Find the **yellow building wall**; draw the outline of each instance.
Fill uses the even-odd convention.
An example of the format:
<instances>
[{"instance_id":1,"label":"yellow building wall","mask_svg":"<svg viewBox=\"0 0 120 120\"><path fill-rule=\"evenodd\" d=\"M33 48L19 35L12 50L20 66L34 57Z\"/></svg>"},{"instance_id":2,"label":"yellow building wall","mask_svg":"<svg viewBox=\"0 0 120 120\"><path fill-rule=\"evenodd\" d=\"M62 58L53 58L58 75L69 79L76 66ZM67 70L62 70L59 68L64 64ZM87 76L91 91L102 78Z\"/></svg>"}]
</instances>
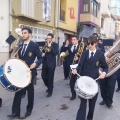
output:
<instances>
[{"instance_id":1,"label":"yellow building wall","mask_svg":"<svg viewBox=\"0 0 120 120\"><path fill-rule=\"evenodd\" d=\"M78 14L78 0L66 0L66 6L65 13L66 17L65 15L65 21L60 21L59 23L59 27L64 29L76 32L77 28ZM73 17L71 20L70 15L70 9L72 9L72 17ZM65 5L63 1L62 5Z\"/></svg>"}]
</instances>

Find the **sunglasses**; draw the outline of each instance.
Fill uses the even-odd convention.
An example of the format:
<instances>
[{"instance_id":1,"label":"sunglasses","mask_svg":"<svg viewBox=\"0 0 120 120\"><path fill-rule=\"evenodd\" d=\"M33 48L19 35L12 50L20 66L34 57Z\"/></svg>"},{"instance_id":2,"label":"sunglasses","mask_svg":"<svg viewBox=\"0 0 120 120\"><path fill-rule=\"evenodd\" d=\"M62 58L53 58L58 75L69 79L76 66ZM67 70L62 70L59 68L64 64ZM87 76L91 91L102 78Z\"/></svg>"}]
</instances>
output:
<instances>
[{"instance_id":1,"label":"sunglasses","mask_svg":"<svg viewBox=\"0 0 120 120\"><path fill-rule=\"evenodd\" d=\"M87 43L87 45L90 45L91 44L93 47L94 43L92 42L90 43Z\"/></svg>"}]
</instances>

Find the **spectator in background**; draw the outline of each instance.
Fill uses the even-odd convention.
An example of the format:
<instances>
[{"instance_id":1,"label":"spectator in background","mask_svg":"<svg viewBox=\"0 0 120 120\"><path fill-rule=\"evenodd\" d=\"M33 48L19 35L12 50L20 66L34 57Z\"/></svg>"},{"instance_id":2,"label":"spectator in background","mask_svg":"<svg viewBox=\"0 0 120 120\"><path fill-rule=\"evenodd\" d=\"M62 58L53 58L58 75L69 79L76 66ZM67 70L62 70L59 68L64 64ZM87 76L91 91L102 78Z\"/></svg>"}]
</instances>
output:
<instances>
[{"instance_id":1,"label":"spectator in background","mask_svg":"<svg viewBox=\"0 0 120 120\"><path fill-rule=\"evenodd\" d=\"M102 39L98 39L98 49L104 53L105 53L105 50L103 45L102 44Z\"/></svg>"},{"instance_id":2,"label":"spectator in background","mask_svg":"<svg viewBox=\"0 0 120 120\"><path fill-rule=\"evenodd\" d=\"M66 56L66 57L63 61L63 68L64 76L64 80L68 79L69 75L70 69L68 62L68 56ZM68 50L69 40L65 40L65 42L63 42L63 46L61 48L60 53L65 52L67 54L68 53L69 55Z\"/></svg>"}]
</instances>

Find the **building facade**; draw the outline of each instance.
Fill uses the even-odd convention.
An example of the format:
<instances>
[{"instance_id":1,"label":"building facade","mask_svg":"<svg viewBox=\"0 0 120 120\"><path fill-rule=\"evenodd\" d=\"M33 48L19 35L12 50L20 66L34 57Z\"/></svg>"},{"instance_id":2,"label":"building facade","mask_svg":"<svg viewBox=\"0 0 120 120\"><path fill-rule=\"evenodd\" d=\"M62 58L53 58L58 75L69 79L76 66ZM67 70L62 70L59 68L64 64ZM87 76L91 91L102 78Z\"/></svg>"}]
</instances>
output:
<instances>
[{"instance_id":1,"label":"building facade","mask_svg":"<svg viewBox=\"0 0 120 120\"><path fill-rule=\"evenodd\" d=\"M77 31L77 25L78 13L77 15L78 11L78 0L58 0L58 5L56 5L56 7L59 6L58 17L56 16L58 18L57 22L57 26L56 27L58 35L59 40L59 44L61 47L62 43L66 40L64 39L69 39L67 40L71 41L71 37L74 33L75 35ZM56 14L57 16L57 13Z\"/></svg>"},{"instance_id":2,"label":"building facade","mask_svg":"<svg viewBox=\"0 0 120 120\"><path fill-rule=\"evenodd\" d=\"M1 0L0 1L0 3L3 3L1 4L0 5L0 12L1 10L0 15L0 65L3 64L7 59L8 61L9 55L8 56L9 48L7 43L5 43L5 41L9 35L10 27L10 21L9 10L10 6L8 5L10 5L9 0L3 0L5 1Z\"/></svg>"},{"instance_id":3,"label":"building facade","mask_svg":"<svg viewBox=\"0 0 120 120\"><path fill-rule=\"evenodd\" d=\"M80 25L81 29L79 32L81 37L85 39L87 38L94 33L96 33L96 29L99 25L99 5L98 1L94 0L79 0L78 15L78 25Z\"/></svg>"},{"instance_id":4,"label":"building facade","mask_svg":"<svg viewBox=\"0 0 120 120\"><path fill-rule=\"evenodd\" d=\"M120 0L110 0L110 8L113 15L120 16Z\"/></svg>"}]
</instances>

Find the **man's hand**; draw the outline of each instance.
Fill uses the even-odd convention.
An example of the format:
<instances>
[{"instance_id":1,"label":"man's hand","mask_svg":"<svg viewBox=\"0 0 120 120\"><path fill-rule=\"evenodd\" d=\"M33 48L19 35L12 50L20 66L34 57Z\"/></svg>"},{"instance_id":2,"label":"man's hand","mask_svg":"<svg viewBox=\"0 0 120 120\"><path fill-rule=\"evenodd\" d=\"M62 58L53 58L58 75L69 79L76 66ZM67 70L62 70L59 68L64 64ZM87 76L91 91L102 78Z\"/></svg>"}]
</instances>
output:
<instances>
[{"instance_id":1,"label":"man's hand","mask_svg":"<svg viewBox=\"0 0 120 120\"><path fill-rule=\"evenodd\" d=\"M45 53L42 53L42 57L45 57Z\"/></svg>"},{"instance_id":2,"label":"man's hand","mask_svg":"<svg viewBox=\"0 0 120 120\"><path fill-rule=\"evenodd\" d=\"M76 68L75 70L74 68L72 71L72 75L73 73L75 75L77 72Z\"/></svg>"},{"instance_id":3,"label":"man's hand","mask_svg":"<svg viewBox=\"0 0 120 120\"><path fill-rule=\"evenodd\" d=\"M36 67L36 63L34 63L30 65L30 69L32 69Z\"/></svg>"},{"instance_id":4,"label":"man's hand","mask_svg":"<svg viewBox=\"0 0 120 120\"><path fill-rule=\"evenodd\" d=\"M106 75L107 74L103 72L99 77L100 79L104 79Z\"/></svg>"}]
</instances>

